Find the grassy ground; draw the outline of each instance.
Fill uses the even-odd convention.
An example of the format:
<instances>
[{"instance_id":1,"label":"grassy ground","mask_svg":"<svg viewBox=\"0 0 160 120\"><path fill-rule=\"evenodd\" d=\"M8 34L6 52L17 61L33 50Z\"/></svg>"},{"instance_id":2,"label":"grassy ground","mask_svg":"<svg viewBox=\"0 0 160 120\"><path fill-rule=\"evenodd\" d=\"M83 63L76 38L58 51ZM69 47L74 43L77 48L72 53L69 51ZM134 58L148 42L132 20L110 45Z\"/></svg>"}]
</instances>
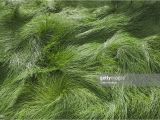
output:
<instances>
[{"instance_id":1,"label":"grassy ground","mask_svg":"<svg viewBox=\"0 0 160 120\"><path fill-rule=\"evenodd\" d=\"M37 0L33 1L17 0L1 0L0 3L0 117L7 119L160 119L160 87L134 87L116 86L104 87L99 84L98 76L104 73L160 73L160 2L156 1L79 1L69 1Z\"/></svg>"}]
</instances>

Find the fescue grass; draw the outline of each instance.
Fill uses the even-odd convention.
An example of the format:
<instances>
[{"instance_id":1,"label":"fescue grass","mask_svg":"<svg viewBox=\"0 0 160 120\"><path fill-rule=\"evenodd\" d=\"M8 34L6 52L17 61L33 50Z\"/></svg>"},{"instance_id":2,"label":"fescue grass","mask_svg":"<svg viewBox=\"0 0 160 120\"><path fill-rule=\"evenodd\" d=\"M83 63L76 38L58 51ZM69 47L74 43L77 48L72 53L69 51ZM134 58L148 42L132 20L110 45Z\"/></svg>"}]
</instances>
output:
<instances>
[{"instance_id":1,"label":"fescue grass","mask_svg":"<svg viewBox=\"0 0 160 120\"><path fill-rule=\"evenodd\" d=\"M160 41L159 30L160 26L159 21L159 10L160 2L156 1L97 1L92 2L86 1L50 1L46 0L24 1L19 1L1 0L0 3L0 115L6 119L83 119L160 119L160 91L159 87L139 87L113 86L105 87L99 84L99 75L107 73L113 74L128 73L160 73Z\"/></svg>"}]
</instances>

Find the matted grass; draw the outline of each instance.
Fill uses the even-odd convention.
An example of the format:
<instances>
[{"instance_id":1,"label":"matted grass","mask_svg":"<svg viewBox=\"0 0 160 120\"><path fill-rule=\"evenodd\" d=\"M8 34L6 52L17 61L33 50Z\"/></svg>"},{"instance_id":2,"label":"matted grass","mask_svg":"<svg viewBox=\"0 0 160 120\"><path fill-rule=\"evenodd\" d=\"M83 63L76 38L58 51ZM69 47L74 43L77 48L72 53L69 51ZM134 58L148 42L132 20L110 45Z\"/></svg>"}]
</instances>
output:
<instances>
[{"instance_id":1,"label":"matted grass","mask_svg":"<svg viewBox=\"0 0 160 120\"><path fill-rule=\"evenodd\" d=\"M156 1L94 1L77 1L37 0L33 1L17 0L1 0L0 3L0 116L6 119L95 119L160 119L160 91L159 87L139 87L113 86L105 87L100 85L98 76L105 73L160 73L160 22L159 12L160 8L160 2Z\"/></svg>"}]
</instances>

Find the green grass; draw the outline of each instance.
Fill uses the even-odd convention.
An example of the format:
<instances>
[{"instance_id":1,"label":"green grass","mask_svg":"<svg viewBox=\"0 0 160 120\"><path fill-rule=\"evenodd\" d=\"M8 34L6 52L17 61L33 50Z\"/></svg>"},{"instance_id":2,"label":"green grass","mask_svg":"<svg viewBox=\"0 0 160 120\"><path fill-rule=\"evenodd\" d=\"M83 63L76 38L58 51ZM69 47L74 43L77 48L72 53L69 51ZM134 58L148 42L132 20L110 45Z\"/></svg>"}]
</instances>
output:
<instances>
[{"instance_id":1,"label":"green grass","mask_svg":"<svg viewBox=\"0 0 160 120\"><path fill-rule=\"evenodd\" d=\"M23 0L19 1L1 0L0 3L0 115L5 119L82 119L160 119L160 91L159 87L139 87L113 86L105 87L100 84L98 76L105 73L115 74L126 73L160 73L160 23L159 11L160 2L156 1L78 1L51 1L45 0L25 1Z\"/></svg>"}]
</instances>

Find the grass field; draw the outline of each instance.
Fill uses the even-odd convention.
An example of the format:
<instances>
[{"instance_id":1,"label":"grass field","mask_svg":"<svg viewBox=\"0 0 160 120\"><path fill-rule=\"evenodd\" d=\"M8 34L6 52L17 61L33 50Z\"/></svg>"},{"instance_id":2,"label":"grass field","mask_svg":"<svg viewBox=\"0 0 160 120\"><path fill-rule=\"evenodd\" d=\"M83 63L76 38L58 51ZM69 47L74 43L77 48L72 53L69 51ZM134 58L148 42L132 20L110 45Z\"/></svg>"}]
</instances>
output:
<instances>
[{"instance_id":1,"label":"grass field","mask_svg":"<svg viewBox=\"0 0 160 120\"><path fill-rule=\"evenodd\" d=\"M110 74L116 74L133 73L144 74L160 73L160 1L138 1L134 0L122 1L97 1L55 0L0 0L0 119L16 119L20 120L27 119L32 120L69 119L160 119L160 87L140 87L134 86L128 87L115 85L107 87L100 85L98 76L105 73Z\"/></svg>"}]
</instances>

